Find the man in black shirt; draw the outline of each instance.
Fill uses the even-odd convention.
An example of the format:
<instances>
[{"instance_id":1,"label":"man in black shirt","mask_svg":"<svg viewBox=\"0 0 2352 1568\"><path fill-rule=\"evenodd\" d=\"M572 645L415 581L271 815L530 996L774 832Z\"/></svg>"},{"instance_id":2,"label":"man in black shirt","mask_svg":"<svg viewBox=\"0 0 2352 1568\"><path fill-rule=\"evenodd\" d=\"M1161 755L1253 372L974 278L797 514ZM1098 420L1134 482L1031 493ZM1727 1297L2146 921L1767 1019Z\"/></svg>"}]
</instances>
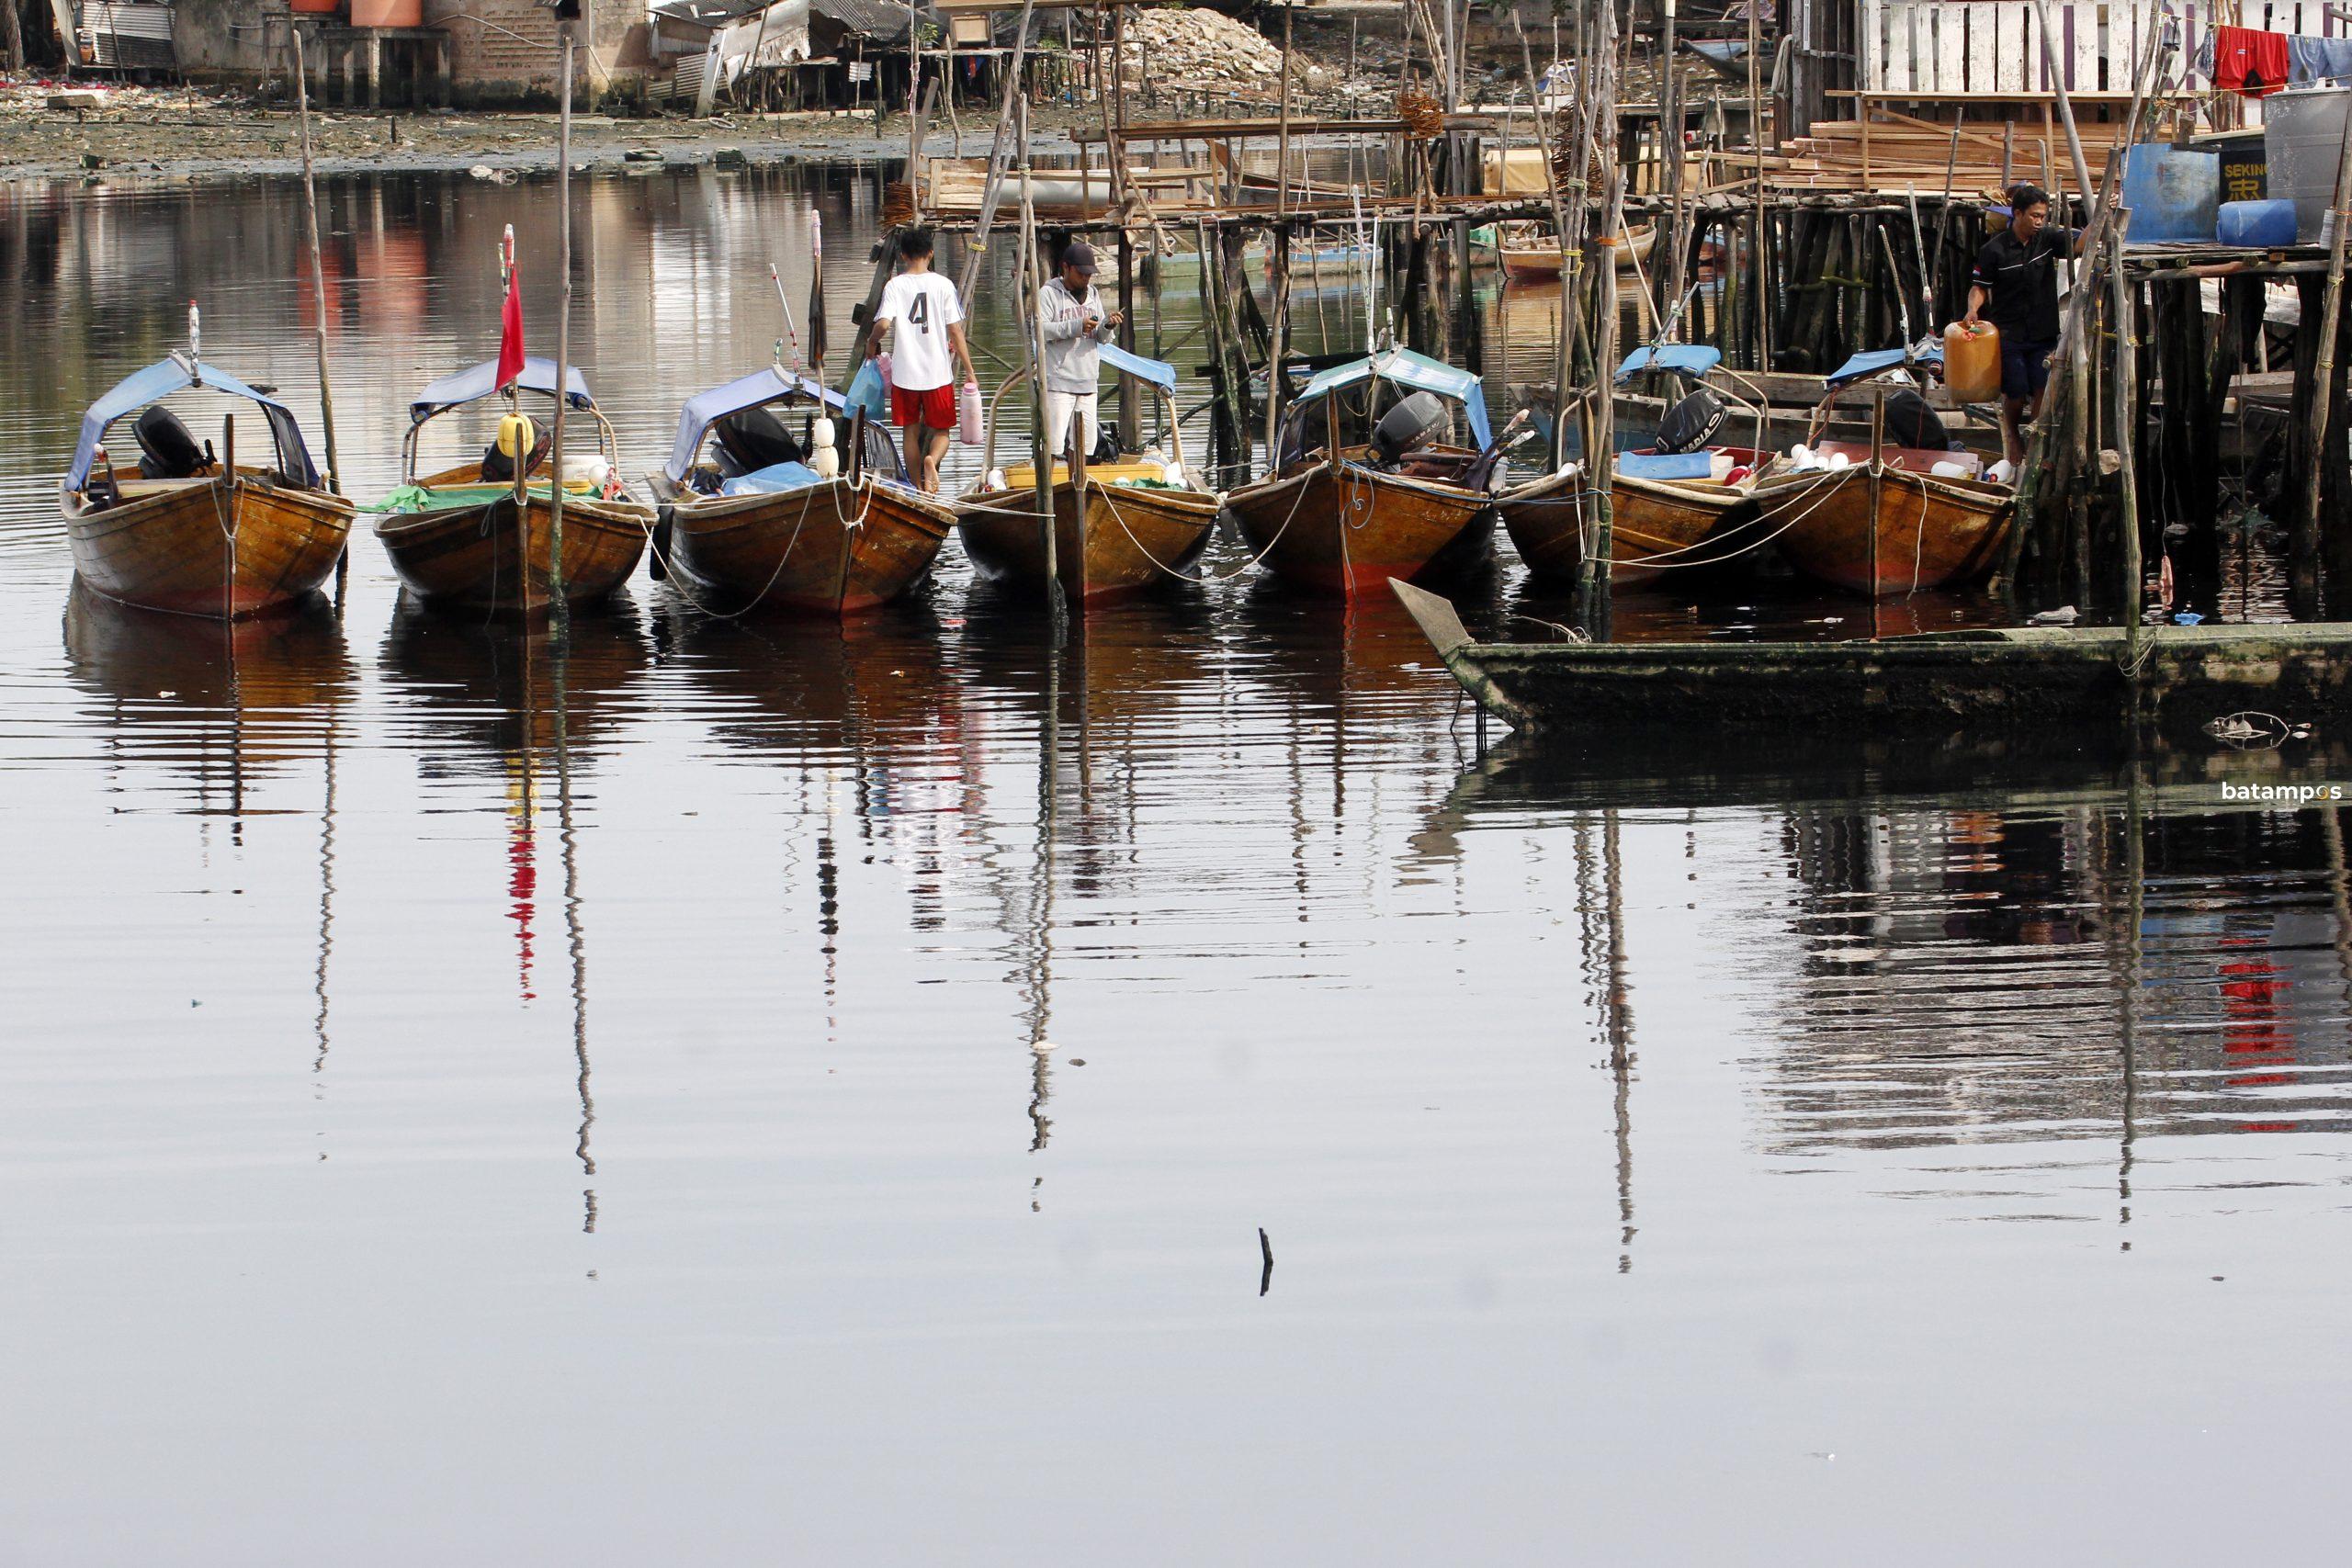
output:
<instances>
[{"instance_id":1,"label":"man in black shirt","mask_svg":"<svg viewBox=\"0 0 2352 1568\"><path fill-rule=\"evenodd\" d=\"M1984 246L1975 264L1965 321L1973 330L1982 317L2000 333L2003 364L2002 423L2006 456L2013 466L2024 459L2020 425L2035 416L2060 333L2056 261L2075 252L2078 233L2049 227L2050 197L2031 184L2020 184L2010 190L2011 222Z\"/></svg>"}]
</instances>

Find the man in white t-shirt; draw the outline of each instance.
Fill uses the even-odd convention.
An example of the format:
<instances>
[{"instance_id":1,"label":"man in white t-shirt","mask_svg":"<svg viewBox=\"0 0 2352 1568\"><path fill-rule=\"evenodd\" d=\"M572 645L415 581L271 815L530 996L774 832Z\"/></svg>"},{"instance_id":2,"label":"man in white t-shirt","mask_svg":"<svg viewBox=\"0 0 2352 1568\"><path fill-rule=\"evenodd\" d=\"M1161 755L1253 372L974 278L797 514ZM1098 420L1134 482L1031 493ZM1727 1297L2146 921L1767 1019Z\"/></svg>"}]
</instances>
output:
<instances>
[{"instance_id":1,"label":"man in white t-shirt","mask_svg":"<svg viewBox=\"0 0 2352 1568\"><path fill-rule=\"evenodd\" d=\"M961 361L967 381L977 381L963 329L964 313L954 284L932 271L933 246L930 231L918 227L901 238L899 249L904 268L887 284L869 340L869 354L877 355L887 346L891 352L891 404L894 422L904 430L907 468L921 490L934 493L938 490L939 467L956 421L954 361Z\"/></svg>"}]
</instances>

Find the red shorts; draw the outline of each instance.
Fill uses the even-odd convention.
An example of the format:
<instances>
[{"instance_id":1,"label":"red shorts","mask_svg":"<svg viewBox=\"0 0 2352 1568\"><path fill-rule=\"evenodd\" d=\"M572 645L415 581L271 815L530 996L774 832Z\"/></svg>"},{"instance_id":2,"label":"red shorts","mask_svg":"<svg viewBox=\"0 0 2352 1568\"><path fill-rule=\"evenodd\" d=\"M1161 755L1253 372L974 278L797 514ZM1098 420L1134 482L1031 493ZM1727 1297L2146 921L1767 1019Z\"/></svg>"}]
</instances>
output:
<instances>
[{"instance_id":1,"label":"red shorts","mask_svg":"<svg viewBox=\"0 0 2352 1568\"><path fill-rule=\"evenodd\" d=\"M890 392L894 423L900 427L920 423L934 430L954 430L957 424L956 388L951 384L922 390L908 389L893 384Z\"/></svg>"}]
</instances>

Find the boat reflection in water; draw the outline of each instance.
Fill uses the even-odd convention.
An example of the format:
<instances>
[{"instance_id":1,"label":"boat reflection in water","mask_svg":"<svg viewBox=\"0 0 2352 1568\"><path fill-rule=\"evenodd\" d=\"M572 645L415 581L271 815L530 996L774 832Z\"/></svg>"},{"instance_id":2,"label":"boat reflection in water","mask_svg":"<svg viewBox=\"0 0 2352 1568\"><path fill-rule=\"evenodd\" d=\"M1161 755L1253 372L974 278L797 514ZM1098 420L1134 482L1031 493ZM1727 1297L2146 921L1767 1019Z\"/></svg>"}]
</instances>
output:
<instances>
[{"instance_id":1,"label":"boat reflection in water","mask_svg":"<svg viewBox=\"0 0 2352 1568\"><path fill-rule=\"evenodd\" d=\"M1694 910L1718 900L1717 936L1763 972L1749 1072L1765 1148L1800 1172L1827 1158L1898 1156L1921 1196L1961 1196L1963 1171L2070 1169L2080 1162L2058 1152L1908 1162L1898 1152L2118 1140L2116 1214L2128 1224L2134 1145L2146 1137L2235 1133L2325 1133L2352 1128L2352 893L2342 808L2255 807L2226 800L2223 788L2343 779L2352 747L2243 753L2222 746L2129 754L1843 745L1811 738L1730 753L1702 739L1648 740L1583 754L1511 738L1467 770L1411 843L1408 874L1463 873L1471 834L1568 824L1580 849L1627 821L1687 834ZM1617 899L1583 874L1559 898L1609 929L1582 965L1608 1016L1624 997Z\"/></svg>"},{"instance_id":2,"label":"boat reflection in water","mask_svg":"<svg viewBox=\"0 0 2352 1568\"><path fill-rule=\"evenodd\" d=\"M77 579L69 592L62 626L68 672L76 684L105 701L114 759L168 762L194 775L199 811L243 812L248 784L324 755L338 711L355 697L355 670L334 609L322 595L309 595L277 615L229 622L143 610L114 601Z\"/></svg>"}]
</instances>

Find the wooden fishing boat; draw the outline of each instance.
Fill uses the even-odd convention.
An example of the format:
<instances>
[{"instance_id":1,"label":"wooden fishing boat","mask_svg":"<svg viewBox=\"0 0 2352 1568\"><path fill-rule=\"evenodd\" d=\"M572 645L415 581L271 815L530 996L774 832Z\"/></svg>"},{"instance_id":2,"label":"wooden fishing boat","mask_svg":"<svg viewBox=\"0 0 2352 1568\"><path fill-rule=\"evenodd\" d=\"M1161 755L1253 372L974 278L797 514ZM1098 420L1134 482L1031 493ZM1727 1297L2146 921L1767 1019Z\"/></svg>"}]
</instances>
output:
<instances>
[{"instance_id":1,"label":"wooden fishing boat","mask_svg":"<svg viewBox=\"0 0 2352 1568\"><path fill-rule=\"evenodd\" d=\"M1560 277L1566 265L1564 249L1556 240L1532 243L1498 243L1496 252L1508 279L1529 280ZM1657 242L1657 227L1654 224L1625 230L1616 249L1618 269L1630 270L1645 262Z\"/></svg>"},{"instance_id":2,"label":"wooden fishing boat","mask_svg":"<svg viewBox=\"0 0 2352 1568\"><path fill-rule=\"evenodd\" d=\"M1927 471L1930 464L1957 455L1885 447L1876 464L1867 445L1826 442L1819 451L1848 457L1849 467L1784 471L1760 481L1755 493L1762 522L1790 565L1818 581L1869 596L1888 597L1973 582L1989 573L2006 542L2016 503L2014 488L1971 479L1939 477Z\"/></svg>"},{"instance_id":3,"label":"wooden fishing boat","mask_svg":"<svg viewBox=\"0 0 2352 1568\"><path fill-rule=\"evenodd\" d=\"M1084 475L1083 502L1065 464L1052 468L1056 573L1070 604L1099 606L1186 577L1211 538L1219 507L1215 494L1163 484L1161 463L1144 460L1089 466ZM1007 489L969 494L957 505L957 523L967 552L982 577L1012 585L1042 583L1045 574L1045 548L1032 467L1007 471Z\"/></svg>"},{"instance_id":4,"label":"wooden fishing boat","mask_svg":"<svg viewBox=\"0 0 2352 1568\"><path fill-rule=\"evenodd\" d=\"M420 433L430 420L496 392L496 365L489 362L434 382L413 403L403 450L404 484L373 509L383 513L375 528L403 583L430 605L528 619L547 615L553 604L555 570L551 481L533 471L544 460L545 441L511 456L492 447L477 459L420 478L416 474ZM607 597L633 573L655 520L652 509L627 500L618 489L613 434L576 367L570 374L566 405L594 420L599 453L565 478L563 511L562 597L570 604L587 604ZM526 360L515 388L554 399L553 362L536 357Z\"/></svg>"},{"instance_id":5,"label":"wooden fishing boat","mask_svg":"<svg viewBox=\"0 0 2352 1568\"><path fill-rule=\"evenodd\" d=\"M74 461L61 486L61 505L76 574L96 592L139 607L234 621L283 609L321 588L345 550L355 508L322 485L292 413L285 405L188 354L173 355L124 379L86 412ZM187 388L208 389L249 400L259 407L275 452L268 467L238 463L233 416L224 422L220 452L198 445L185 424L156 400ZM101 444L111 424L145 405L133 429L141 451L138 477L119 473Z\"/></svg>"},{"instance_id":6,"label":"wooden fishing boat","mask_svg":"<svg viewBox=\"0 0 2352 1568\"><path fill-rule=\"evenodd\" d=\"M1209 543L1219 509L1218 497L1197 487L1184 463L1181 424L1173 400L1174 367L1104 344L1100 351L1104 362L1154 391L1160 401L1174 459L1165 462L1155 453L1124 454L1115 461L1083 465L1082 484L1073 481L1069 464L1057 460L1049 468L1054 520L1054 572L1068 603L1079 607L1101 606L1154 588L1190 580L1191 569ZM1041 588L1046 579L1046 545L1039 516L1035 462L1001 472L995 468L996 406L1013 381L1007 381L991 402L983 482L958 501L956 518L967 552L982 577L1015 587Z\"/></svg>"},{"instance_id":7,"label":"wooden fishing boat","mask_svg":"<svg viewBox=\"0 0 2352 1568\"><path fill-rule=\"evenodd\" d=\"M1491 477L1499 473L1501 450L1489 432L1477 377L1401 349L1324 369L1293 400L1278 434L1274 472L1230 494L1227 502L1253 554L1277 576L1315 591L1348 595L1376 590L1391 577L1408 579L1453 574L1481 563L1492 550ZM1475 446L1437 442L1430 412L1465 429Z\"/></svg>"},{"instance_id":8,"label":"wooden fishing boat","mask_svg":"<svg viewBox=\"0 0 2352 1568\"><path fill-rule=\"evenodd\" d=\"M807 377L774 366L687 400L669 466L650 479L661 503L656 563L684 596L702 608L730 615L760 610L831 618L864 614L901 598L926 577L956 521L954 507L907 484L902 461L884 427L852 419L846 468L827 475L802 460L833 449L836 423L829 416L846 408L842 395ZM776 416L799 403L813 410L804 437L797 440Z\"/></svg>"},{"instance_id":9,"label":"wooden fishing boat","mask_svg":"<svg viewBox=\"0 0 2352 1568\"><path fill-rule=\"evenodd\" d=\"M1611 483L1611 582L1623 586L1649 581L1678 567L1702 564L1738 548L1738 536L1758 519L1756 487L1774 458L1747 448L1720 447L1737 468L1749 468L1752 475L1735 485L1711 479L1661 479L1617 471ZM1495 502L1503 525L1523 562L1538 576L1566 579L1577 576L1583 562L1582 516L1574 500L1586 477L1581 463L1505 491ZM1722 549L1698 549L1712 542Z\"/></svg>"}]
</instances>

